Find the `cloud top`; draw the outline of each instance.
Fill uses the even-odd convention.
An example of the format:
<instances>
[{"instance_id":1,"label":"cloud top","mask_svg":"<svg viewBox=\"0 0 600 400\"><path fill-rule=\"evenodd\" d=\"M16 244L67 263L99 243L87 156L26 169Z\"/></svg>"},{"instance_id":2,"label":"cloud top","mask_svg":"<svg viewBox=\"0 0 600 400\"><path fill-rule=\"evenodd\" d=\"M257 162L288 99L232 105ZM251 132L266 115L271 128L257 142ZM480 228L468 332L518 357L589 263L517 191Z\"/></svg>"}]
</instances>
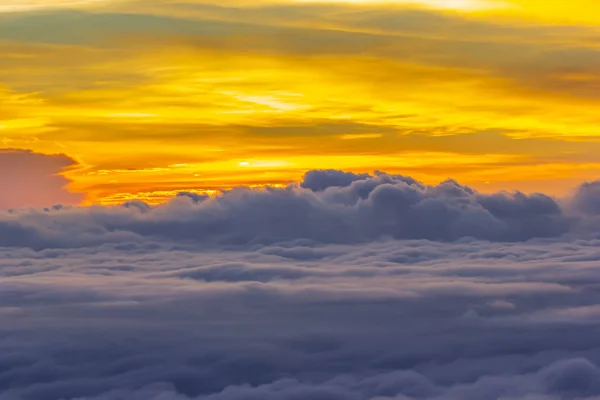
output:
<instances>
[{"instance_id":1,"label":"cloud top","mask_svg":"<svg viewBox=\"0 0 600 400\"><path fill-rule=\"evenodd\" d=\"M250 246L302 240L321 243L363 243L385 239L424 239L438 241L454 241L466 238L505 242L524 241L536 238L557 238L563 235L592 235L598 227L595 221L600 195L595 182L583 184L570 202L560 202L549 195L500 192L488 194L478 192L453 180L448 180L436 185L426 185L408 177L377 172L373 174L356 174L339 171L309 171L301 183L282 188L252 189L240 187L210 198L190 193L182 193L168 203L152 206L136 201L116 207L65 207L46 210L18 210L0 215L1 246L52 247L78 247L124 240L140 240L147 237L209 245L227 245Z\"/></svg>"}]
</instances>

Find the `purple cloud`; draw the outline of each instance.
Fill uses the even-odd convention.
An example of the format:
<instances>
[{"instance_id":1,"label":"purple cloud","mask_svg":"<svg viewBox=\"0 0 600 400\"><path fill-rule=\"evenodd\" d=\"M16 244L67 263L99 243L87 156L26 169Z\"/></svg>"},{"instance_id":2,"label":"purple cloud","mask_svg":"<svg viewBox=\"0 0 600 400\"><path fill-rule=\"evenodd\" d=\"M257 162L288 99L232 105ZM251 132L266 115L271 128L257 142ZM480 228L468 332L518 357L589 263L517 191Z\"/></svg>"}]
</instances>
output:
<instances>
[{"instance_id":1,"label":"purple cloud","mask_svg":"<svg viewBox=\"0 0 600 400\"><path fill-rule=\"evenodd\" d=\"M184 194L159 207L133 201L116 207L62 207L6 211L0 215L0 335L0 400L584 400L598 399L600 395L600 317L600 243L595 211L574 200L560 202L542 194L500 193L482 194L451 180L431 187L405 177L379 173L339 185L338 179L313 190L296 184L284 189L237 189L209 199ZM596 192L585 189L583 204L594 203Z\"/></svg>"}]
</instances>

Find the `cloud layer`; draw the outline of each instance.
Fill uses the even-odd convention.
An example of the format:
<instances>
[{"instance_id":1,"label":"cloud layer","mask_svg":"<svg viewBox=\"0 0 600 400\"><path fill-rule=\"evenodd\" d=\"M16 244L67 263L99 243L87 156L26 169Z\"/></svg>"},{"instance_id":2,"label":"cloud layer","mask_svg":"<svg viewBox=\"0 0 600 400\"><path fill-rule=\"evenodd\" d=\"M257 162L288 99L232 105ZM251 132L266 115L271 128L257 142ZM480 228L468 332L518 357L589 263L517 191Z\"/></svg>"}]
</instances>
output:
<instances>
[{"instance_id":1,"label":"cloud layer","mask_svg":"<svg viewBox=\"0 0 600 400\"><path fill-rule=\"evenodd\" d=\"M208 199L188 192L159 207L133 201L117 207L56 207L39 211L22 210L3 213L0 225L0 375L0 400L302 400L522 400L597 399L600 394L600 291L597 183L585 183L571 200L559 201L542 194L482 194L452 181L429 187L408 177L378 173L366 175L324 170L309 172L302 183L282 189L236 189Z\"/></svg>"},{"instance_id":2,"label":"cloud layer","mask_svg":"<svg viewBox=\"0 0 600 400\"><path fill-rule=\"evenodd\" d=\"M373 175L356 174L333 170L315 170L307 173L302 183L279 189L254 190L242 187L208 198L192 193L182 193L170 202L153 207L138 201L128 202L118 207L56 207L44 210L18 210L0 215L0 245L37 248L67 248L102 244L106 242L139 241L148 238L213 246L249 246L303 240L319 243L363 243L381 239L419 239L451 241L467 238L497 241L523 241L535 238L556 238L566 235L593 234L598 227L596 216L600 213L598 183L585 183L571 200L561 203L548 195L499 192L485 195L450 179L435 186L423 184L411 178L378 172Z\"/></svg>"},{"instance_id":3,"label":"cloud layer","mask_svg":"<svg viewBox=\"0 0 600 400\"><path fill-rule=\"evenodd\" d=\"M458 400L535 399L595 399L600 393L599 303L598 240L566 240L507 244L473 241L456 244L426 241L391 241L357 245L311 245L304 243L263 246L254 251L198 250L192 246L148 240L142 243L125 242L78 249L37 251L23 248L3 249L1 263L0 400L53 400L95 399L100 400L337 399L454 399Z\"/></svg>"}]
</instances>

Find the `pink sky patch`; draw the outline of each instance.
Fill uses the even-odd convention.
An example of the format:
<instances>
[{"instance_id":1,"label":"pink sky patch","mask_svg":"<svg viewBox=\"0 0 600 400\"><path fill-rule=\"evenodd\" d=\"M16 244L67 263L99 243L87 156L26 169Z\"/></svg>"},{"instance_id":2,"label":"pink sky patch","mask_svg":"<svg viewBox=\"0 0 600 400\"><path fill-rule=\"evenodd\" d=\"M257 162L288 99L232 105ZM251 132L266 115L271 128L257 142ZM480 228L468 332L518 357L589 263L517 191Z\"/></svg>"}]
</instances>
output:
<instances>
[{"instance_id":1,"label":"pink sky patch","mask_svg":"<svg viewBox=\"0 0 600 400\"><path fill-rule=\"evenodd\" d=\"M77 204L83 200L84 195L70 192L66 187L69 181L62 173L67 169L77 165L76 161L63 154L48 155L39 153L35 153L29 150L11 149L0 150L0 185L2 192L0 199L0 208L40 207L58 204Z\"/></svg>"}]
</instances>

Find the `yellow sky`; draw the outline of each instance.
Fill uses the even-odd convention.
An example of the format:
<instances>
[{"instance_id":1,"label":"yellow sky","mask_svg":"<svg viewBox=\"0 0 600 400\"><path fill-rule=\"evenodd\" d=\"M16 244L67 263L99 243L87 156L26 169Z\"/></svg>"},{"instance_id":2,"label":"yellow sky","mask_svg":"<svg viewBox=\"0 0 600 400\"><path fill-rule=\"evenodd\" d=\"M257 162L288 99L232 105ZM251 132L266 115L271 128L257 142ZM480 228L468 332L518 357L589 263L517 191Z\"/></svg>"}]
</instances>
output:
<instances>
[{"instance_id":1,"label":"yellow sky","mask_svg":"<svg viewBox=\"0 0 600 400\"><path fill-rule=\"evenodd\" d=\"M431 183L452 177L483 190L511 189L542 190L560 195L581 180L598 178L600 168L599 105L600 95L600 4L590 0L544 0L278 1L223 1L57 0L0 0L0 143L1 147L70 156L80 164L65 172L71 181L70 190L87 194L88 202L118 202L135 197L155 203L181 190L209 191L241 184L261 185L293 182L310 168L337 168L358 171L382 170L410 175Z\"/></svg>"}]
</instances>

